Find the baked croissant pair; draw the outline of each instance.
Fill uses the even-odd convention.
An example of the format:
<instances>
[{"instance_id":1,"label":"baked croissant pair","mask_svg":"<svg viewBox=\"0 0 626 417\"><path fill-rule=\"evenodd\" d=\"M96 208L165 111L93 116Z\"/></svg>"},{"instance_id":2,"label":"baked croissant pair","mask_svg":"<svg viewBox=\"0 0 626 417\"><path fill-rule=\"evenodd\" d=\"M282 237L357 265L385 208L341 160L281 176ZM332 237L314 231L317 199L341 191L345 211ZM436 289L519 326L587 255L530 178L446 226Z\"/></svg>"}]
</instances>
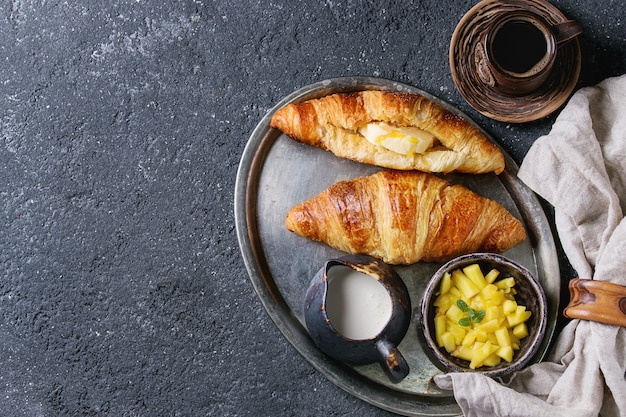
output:
<instances>
[{"instance_id":1,"label":"baked croissant pair","mask_svg":"<svg viewBox=\"0 0 626 417\"><path fill-rule=\"evenodd\" d=\"M271 124L296 140L331 151L338 156L391 169L369 176L338 182L316 196L292 208L286 216L286 227L297 234L349 253L369 254L391 264L410 264L420 261L443 261L464 253L477 252L502 252L526 239L524 226L499 203L480 196L460 185L454 185L429 172L441 172L500 173L505 168L502 152L472 125L420 95L377 91L365 91L357 93L332 95L298 104L291 104L278 110L272 118Z\"/></svg>"}]
</instances>

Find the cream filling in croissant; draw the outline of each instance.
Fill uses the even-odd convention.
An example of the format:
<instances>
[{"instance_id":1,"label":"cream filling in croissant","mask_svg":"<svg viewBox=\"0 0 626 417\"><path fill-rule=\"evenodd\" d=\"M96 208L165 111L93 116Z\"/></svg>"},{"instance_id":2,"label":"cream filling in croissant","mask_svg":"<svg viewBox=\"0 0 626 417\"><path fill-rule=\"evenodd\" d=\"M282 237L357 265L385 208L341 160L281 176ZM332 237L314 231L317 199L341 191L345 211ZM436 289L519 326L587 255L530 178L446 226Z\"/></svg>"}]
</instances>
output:
<instances>
[{"instance_id":1,"label":"cream filling in croissant","mask_svg":"<svg viewBox=\"0 0 626 417\"><path fill-rule=\"evenodd\" d=\"M402 155L407 155L422 154L432 147L436 139L431 133L416 127L396 126L383 122L372 122L363 126L358 129L358 133L364 137L369 142L373 144Z\"/></svg>"}]
</instances>

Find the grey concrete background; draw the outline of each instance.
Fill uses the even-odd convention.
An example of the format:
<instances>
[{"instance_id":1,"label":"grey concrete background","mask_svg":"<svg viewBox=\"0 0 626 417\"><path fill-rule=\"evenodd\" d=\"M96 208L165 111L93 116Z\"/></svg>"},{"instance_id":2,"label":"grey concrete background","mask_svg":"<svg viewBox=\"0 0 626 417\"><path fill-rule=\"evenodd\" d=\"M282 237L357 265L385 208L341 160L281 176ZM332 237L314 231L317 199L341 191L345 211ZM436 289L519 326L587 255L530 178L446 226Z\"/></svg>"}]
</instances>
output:
<instances>
[{"instance_id":1,"label":"grey concrete background","mask_svg":"<svg viewBox=\"0 0 626 417\"><path fill-rule=\"evenodd\" d=\"M326 415L382 416L386 413L340 390L315 371L286 341L264 311L248 279L237 244L233 212L234 184L239 159L254 125L279 100L299 87L327 78L356 75L383 77L414 85L458 106L497 138L519 164L536 137L548 132L554 117L522 125L494 122L473 111L455 90L448 66L448 45L456 23L475 2L463 0L443 1L223 1L201 0L167 1L92 1L13 0L0 3L0 410L2 416L301 416ZM584 57L580 87L626 72L626 9L624 0L556 0L552 3L586 27L581 41ZM573 276L565 267L563 280Z\"/></svg>"}]
</instances>

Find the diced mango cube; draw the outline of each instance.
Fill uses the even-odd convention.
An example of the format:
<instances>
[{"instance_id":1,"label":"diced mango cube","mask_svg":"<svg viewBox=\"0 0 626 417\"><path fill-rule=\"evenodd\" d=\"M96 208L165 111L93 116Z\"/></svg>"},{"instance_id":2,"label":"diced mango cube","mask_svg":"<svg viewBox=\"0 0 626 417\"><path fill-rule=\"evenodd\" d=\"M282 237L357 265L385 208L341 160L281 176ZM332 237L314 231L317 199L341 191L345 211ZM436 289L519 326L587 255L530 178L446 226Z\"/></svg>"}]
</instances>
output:
<instances>
[{"instance_id":1,"label":"diced mango cube","mask_svg":"<svg viewBox=\"0 0 626 417\"><path fill-rule=\"evenodd\" d=\"M520 339L513 333L513 329L508 329L510 340L511 338L511 346L512 346L514 350L519 350L520 346Z\"/></svg>"},{"instance_id":2,"label":"diced mango cube","mask_svg":"<svg viewBox=\"0 0 626 417\"><path fill-rule=\"evenodd\" d=\"M463 268L464 274L480 289L484 288L487 284L485 280L484 276L478 264L472 264Z\"/></svg>"},{"instance_id":3,"label":"diced mango cube","mask_svg":"<svg viewBox=\"0 0 626 417\"><path fill-rule=\"evenodd\" d=\"M510 346L504 346L503 347L499 347L495 354L507 362L511 362L513 358L513 348Z\"/></svg>"},{"instance_id":4,"label":"diced mango cube","mask_svg":"<svg viewBox=\"0 0 626 417\"><path fill-rule=\"evenodd\" d=\"M507 315L513 314L516 310L517 306L517 304L515 301L506 299L508 300L504 301L502 306L504 314Z\"/></svg>"},{"instance_id":5,"label":"diced mango cube","mask_svg":"<svg viewBox=\"0 0 626 417\"><path fill-rule=\"evenodd\" d=\"M488 284L492 284L496 280L500 273L497 269L493 268L495 269L490 270L485 276L485 280Z\"/></svg>"},{"instance_id":6,"label":"diced mango cube","mask_svg":"<svg viewBox=\"0 0 626 417\"><path fill-rule=\"evenodd\" d=\"M465 317L465 313L462 311L460 309L456 304L452 304L448 310L447 309L446 315L452 322L457 323L461 319Z\"/></svg>"},{"instance_id":7,"label":"diced mango cube","mask_svg":"<svg viewBox=\"0 0 626 417\"><path fill-rule=\"evenodd\" d=\"M496 305L501 303L504 297L503 293L499 291L499 288L493 284L488 284L481 289L481 295L485 301L491 301Z\"/></svg>"},{"instance_id":8,"label":"diced mango cube","mask_svg":"<svg viewBox=\"0 0 626 417\"><path fill-rule=\"evenodd\" d=\"M449 272L446 272L443 277L440 286L440 295L443 295L448 293L450 289L452 284L451 280L451 276Z\"/></svg>"},{"instance_id":9,"label":"diced mango cube","mask_svg":"<svg viewBox=\"0 0 626 417\"><path fill-rule=\"evenodd\" d=\"M501 363L501 357L497 355L497 352L493 354L489 356L483 361L483 365L486 366L495 366Z\"/></svg>"},{"instance_id":10,"label":"diced mango cube","mask_svg":"<svg viewBox=\"0 0 626 417\"><path fill-rule=\"evenodd\" d=\"M480 294L485 300L489 300L495 296L498 292L499 288L492 284L487 284L480 290Z\"/></svg>"},{"instance_id":11,"label":"diced mango cube","mask_svg":"<svg viewBox=\"0 0 626 417\"><path fill-rule=\"evenodd\" d=\"M462 345L456 348L451 354L455 357L465 360L470 361L472 360L473 352L472 346L468 346Z\"/></svg>"},{"instance_id":12,"label":"diced mango cube","mask_svg":"<svg viewBox=\"0 0 626 417\"><path fill-rule=\"evenodd\" d=\"M455 287L457 286L452 286L449 292L452 295L458 299L462 297L462 295L458 288Z\"/></svg>"},{"instance_id":13,"label":"diced mango cube","mask_svg":"<svg viewBox=\"0 0 626 417\"><path fill-rule=\"evenodd\" d=\"M498 346L494 345L489 342L482 344L480 342L476 342L472 350L472 359L469 366L471 369L475 369L483 365L484 360L498 350Z\"/></svg>"},{"instance_id":14,"label":"diced mango cube","mask_svg":"<svg viewBox=\"0 0 626 417\"><path fill-rule=\"evenodd\" d=\"M477 296L479 295L475 296L470 300L469 307L475 310L483 309L485 307L483 299L479 296Z\"/></svg>"},{"instance_id":15,"label":"diced mango cube","mask_svg":"<svg viewBox=\"0 0 626 417\"><path fill-rule=\"evenodd\" d=\"M486 308L485 313L485 320L488 321L495 320L499 320L500 322L505 318L501 311L501 308L498 306L490 306Z\"/></svg>"},{"instance_id":16,"label":"diced mango cube","mask_svg":"<svg viewBox=\"0 0 626 417\"><path fill-rule=\"evenodd\" d=\"M467 300L471 299L475 295L481 290L460 270L456 270L452 272L452 281L454 284L460 291Z\"/></svg>"},{"instance_id":17,"label":"diced mango cube","mask_svg":"<svg viewBox=\"0 0 626 417\"><path fill-rule=\"evenodd\" d=\"M525 306L517 306L516 311L512 314L507 315L507 320L510 327L514 327L521 323L526 321L531 317L531 312L527 311L526 310Z\"/></svg>"},{"instance_id":18,"label":"diced mango cube","mask_svg":"<svg viewBox=\"0 0 626 417\"><path fill-rule=\"evenodd\" d=\"M495 330L494 334L495 334L497 340L497 344L501 347L510 347L511 345L511 339L509 335L509 331L506 327L502 327Z\"/></svg>"},{"instance_id":19,"label":"diced mango cube","mask_svg":"<svg viewBox=\"0 0 626 417\"><path fill-rule=\"evenodd\" d=\"M450 294L448 293L443 295L439 296L433 304L434 306L439 308L444 314L450 307L450 306L456 302L454 297Z\"/></svg>"},{"instance_id":20,"label":"diced mango cube","mask_svg":"<svg viewBox=\"0 0 626 417\"><path fill-rule=\"evenodd\" d=\"M446 316L442 315L434 317L434 323L436 340L439 347L443 346L442 336L446 331Z\"/></svg>"},{"instance_id":21,"label":"diced mango cube","mask_svg":"<svg viewBox=\"0 0 626 417\"><path fill-rule=\"evenodd\" d=\"M488 338L488 333L483 330L476 329L476 341L482 343L487 342Z\"/></svg>"},{"instance_id":22,"label":"diced mango cube","mask_svg":"<svg viewBox=\"0 0 626 417\"><path fill-rule=\"evenodd\" d=\"M511 288L515 286L515 279L512 277L508 277L503 279L502 279L494 283L497 287L504 290L509 290L509 292Z\"/></svg>"},{"instance_id":23,"label":"diced mango cube","mask_svg":"<svg viewBox=\"0 0 626 417\"><path fill-rule=\"evenodd\" d=\"M446 351L450 353L454 351L455 350L457 345L456 344L454 335L450 332L445 332L442 336L442 340L443 346L446 350Z\"/></svg>"},{"instance_id":24,"label":"diced mango cube","mask_svg":"<svg viewBox=\"0 0 626 417\"><path fill-rule=\"evenodd\" d=\"M528 336L528 330L527 326L525 322L524 322L517 325L513 328L513 333L518 339L522 339Z\"/></svg>"},{"instance_id":25,"label":"diced mango cube","mask_svg":"<svg viewBox=\"0 0 626 417\"><path fill-rule=\"evenodd\" d=\"M489 321L483 322L478 325L477 329L480 330L487 332L495 332L499 327L500 329L500 324L499 320L495 319Z\"/></svg>"},{"instance_id":26,"label":"diced mango cube","mask_svg":"<svg viewBox=\"0 0 626 417\"><path fill-rule=\"evenodd\" d=\"M468 331L465 336L461 343L462 345L467 346L472 346L476 340L477 332L477 330L473 329L469 331Z\"/></svg>"},{"instance_id":27,"label":"diced mango cube","mask_svg":"<svg viewBox=\"0 0 626 417\"><path fill-rule=\"evenodd\" d=\"M456 323L449 321L447 321L447 327L448 331L454 335L457 344L461 344L462 341L466 334L466 329Z\"/></svg>"}]
</instances>

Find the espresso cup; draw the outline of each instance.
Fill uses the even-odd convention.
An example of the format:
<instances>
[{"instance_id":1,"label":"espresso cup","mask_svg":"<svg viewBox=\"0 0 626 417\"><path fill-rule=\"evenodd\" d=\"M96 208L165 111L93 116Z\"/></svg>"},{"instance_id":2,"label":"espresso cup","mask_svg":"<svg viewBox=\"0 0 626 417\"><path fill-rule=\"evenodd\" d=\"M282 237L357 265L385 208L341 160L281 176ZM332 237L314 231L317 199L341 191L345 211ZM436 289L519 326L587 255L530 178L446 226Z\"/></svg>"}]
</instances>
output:
<instances>
[{"instance_id":1,"label":"espresso cup","mask_svg":"<svg viewBox=\"0 0 626 417\"><path fill-rule=\"evenodd\" d=\"M478 75L481 81L491 88L508 95L524 95L537 90L548 80L556 62L559 47L575 37L582 33L582 27L578 22L571 20L556 24L549 24L546 20L532 12L521 10L522 11L506 12L495 18L484 33L475 51L475 59Z\"/></svg>"}]
</instances>

